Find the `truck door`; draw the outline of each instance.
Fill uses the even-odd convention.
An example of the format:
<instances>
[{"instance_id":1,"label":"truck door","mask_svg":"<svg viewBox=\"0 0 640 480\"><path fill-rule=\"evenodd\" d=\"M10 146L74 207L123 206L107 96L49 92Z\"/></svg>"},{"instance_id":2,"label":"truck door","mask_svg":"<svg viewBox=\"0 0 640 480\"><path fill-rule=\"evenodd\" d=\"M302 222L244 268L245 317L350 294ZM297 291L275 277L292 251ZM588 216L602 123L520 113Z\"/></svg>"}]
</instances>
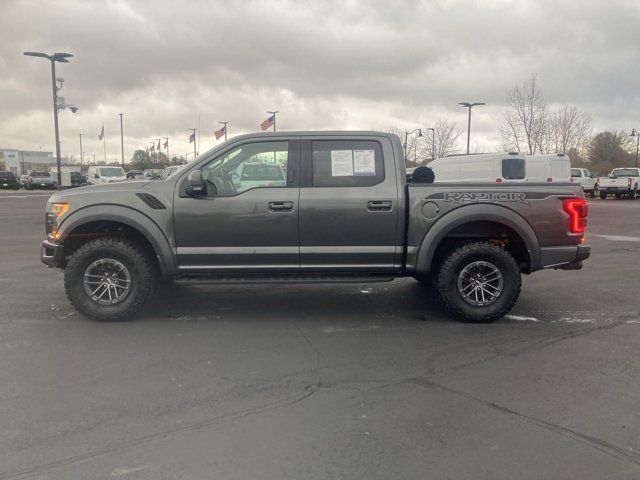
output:
<instances>
[{"instance_id":1,"label":"truck door","mask_svg":"<svg viewBox=\"0 0 640 480\"><path fill-rule=\"evenodd\" d=\"M399 193L392 146L390 140L371 137L363 137L354 140L326 137L303 137L302 158L302 180L300 194L300 248L301 270L306 271L372 271L381 272L397 270L400 262L402 235L397 231L403 228L399 222Z\"/></svg>"},{"instance_id":2,"label":"truck door","mask_svg":"<svg viewBox=\"0 0 640 480\"><path fill-rule=\"evenodd\" d=\"M202 197L191 197L184 193L188 171L177 186L174 198L174 223L179 269L183 273L226 273L280 271L299 271L299 244L298 229L299 207L299 172L300 144L299 137L278 137L267 140L249 140L245 143L232 145L226 150L201 166L202 176L207 188L207 195Z\"/></svg>"}]
</instances>

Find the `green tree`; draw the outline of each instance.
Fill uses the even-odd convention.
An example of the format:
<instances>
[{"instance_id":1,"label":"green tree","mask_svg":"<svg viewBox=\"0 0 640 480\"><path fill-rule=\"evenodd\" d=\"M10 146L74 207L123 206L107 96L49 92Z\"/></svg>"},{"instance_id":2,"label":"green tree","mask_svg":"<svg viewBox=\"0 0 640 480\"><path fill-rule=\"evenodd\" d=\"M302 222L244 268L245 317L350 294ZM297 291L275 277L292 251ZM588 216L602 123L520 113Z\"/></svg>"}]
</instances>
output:
<instances>
[{"instance_id":1,"label":"green tree","mask_svg":"<svg viewBox=\"0 0 640 480\"><path fill-rule=\"evenodd\" d=\"M590 141L587 150L587 156L591 165L597 175L607 175L612 168L628 166L631 164L631 156L629 152L632 142L627 132L611 130L597 133Z\"/></svg>"}]
</instances>

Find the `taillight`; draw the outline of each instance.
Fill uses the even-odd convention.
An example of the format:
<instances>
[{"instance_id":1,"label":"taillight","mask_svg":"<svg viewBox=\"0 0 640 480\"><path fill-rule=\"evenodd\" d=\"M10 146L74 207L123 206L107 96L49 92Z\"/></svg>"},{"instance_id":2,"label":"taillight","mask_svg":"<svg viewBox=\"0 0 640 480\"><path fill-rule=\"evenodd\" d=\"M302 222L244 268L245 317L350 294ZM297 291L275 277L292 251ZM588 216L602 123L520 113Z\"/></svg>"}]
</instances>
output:
<instances>
[{"instance_id":1,"label":"taillight","mask_svg":"<svg viewBox=\"0 0 640 480\"><path fill-rule=\"evenodd\" d=\"M628 178L628 187L631 188L632 184L632 178Z\"/></svg>"},{"instance_id":2,"label":"taillight","mask_svg":"<svg viewBox=\"0 0 640 480\"><path fill-rule=\"evenodd\" d=\"M583 234L587 225L588 209L587 203L584 199L576 198L571 198L569 199L563 199L563 209L569 216L569 232L575 234Z\"/></svg>"},{"instance_id":3,"label":"taillight","mask_svg":"<svg viewBox=\"0 0 640 480\"><path fill-rule=\"evenodd\" d=\"M496 182L499 183L503 182L502 181L502 178L496 178Z\"/></svg>"}]
</instances>

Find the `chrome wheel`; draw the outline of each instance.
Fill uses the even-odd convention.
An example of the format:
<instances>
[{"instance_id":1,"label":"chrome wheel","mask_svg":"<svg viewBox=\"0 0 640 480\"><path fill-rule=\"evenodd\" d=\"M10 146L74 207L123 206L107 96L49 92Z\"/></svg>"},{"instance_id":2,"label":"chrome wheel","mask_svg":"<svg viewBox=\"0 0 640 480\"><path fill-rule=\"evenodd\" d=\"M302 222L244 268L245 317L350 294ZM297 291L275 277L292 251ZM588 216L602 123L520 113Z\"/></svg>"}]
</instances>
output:
<instances>
[{"instance_id":1,"label":"chrome wheel","mask_svg":"<svg viewBox=\"0 0 640 480\"><path fill-rule=\"evenodd\" d=\"M504 282L502 274L498 268L493 263L485 261L476 261L469 264L458 274L457 285L458 292L465 302L474 306L486 306L495 302L503 292Z\"/></svg>"},{"instance_id":2,"label":"chrome wheel","mask_svg":"<svg viewBox=\"0 0 640 480\"><path fill-rule=\"evenodd\" d=\"M83 277L83 286L86 293L92 300L101 305L114 305L119 303L124 300L129 293L131 288L131 277L127 268L120 262L114 259L108 258L104 258L95 261L88 266L85 271Z\"/></svg>"}]
</instances>

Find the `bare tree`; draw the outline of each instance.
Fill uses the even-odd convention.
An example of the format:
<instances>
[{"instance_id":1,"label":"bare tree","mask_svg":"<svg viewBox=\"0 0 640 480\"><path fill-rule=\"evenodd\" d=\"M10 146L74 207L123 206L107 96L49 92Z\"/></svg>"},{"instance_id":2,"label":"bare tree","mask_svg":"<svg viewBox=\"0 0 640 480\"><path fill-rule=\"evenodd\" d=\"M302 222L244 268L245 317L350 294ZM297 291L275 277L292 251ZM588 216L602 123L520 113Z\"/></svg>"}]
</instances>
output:
<instances>
[{"instance_id":1,"label":"bare tree","mask_svg":"<svg viewBox=\"0 0 640 480\"><path fill-rule=\"evenodd\" d=\"M538 84L536 75L532 74L529 78L522 83L516 85L507 95L507 110L504 114L504 121L500 129L505 150L510 151L524 151L529 154L544 153L548 150L549 113L542 92Z\"/></svg>"},{"instance_id":2,"label":"bare tree","mask_svg":"<svg viewBox=\"0 0 640 480\"><path fill-rule=\"evenodd\" d=\"M581 112L574 106L565 106L558 111L551 114L550 121L550 139L556 153L566 154L570 151L581 151L583 146L586 142L591 131L591 116L585 112Z\"/></svg>"},{"instance_id":3,"label":"bare tree","mask_svg":"<svg viewBox=\"0 0 640 480\"><path fill-rule=\"evenodd\" d=\"M463 131L455 122L451 122L444 118L440 118L433 124L434 132L427 130L428 127L422 129L425 135L425 146L423 150L423 158L436 159L459 152L459 148L458 140Z\"/></svg>"}]
</instances>

